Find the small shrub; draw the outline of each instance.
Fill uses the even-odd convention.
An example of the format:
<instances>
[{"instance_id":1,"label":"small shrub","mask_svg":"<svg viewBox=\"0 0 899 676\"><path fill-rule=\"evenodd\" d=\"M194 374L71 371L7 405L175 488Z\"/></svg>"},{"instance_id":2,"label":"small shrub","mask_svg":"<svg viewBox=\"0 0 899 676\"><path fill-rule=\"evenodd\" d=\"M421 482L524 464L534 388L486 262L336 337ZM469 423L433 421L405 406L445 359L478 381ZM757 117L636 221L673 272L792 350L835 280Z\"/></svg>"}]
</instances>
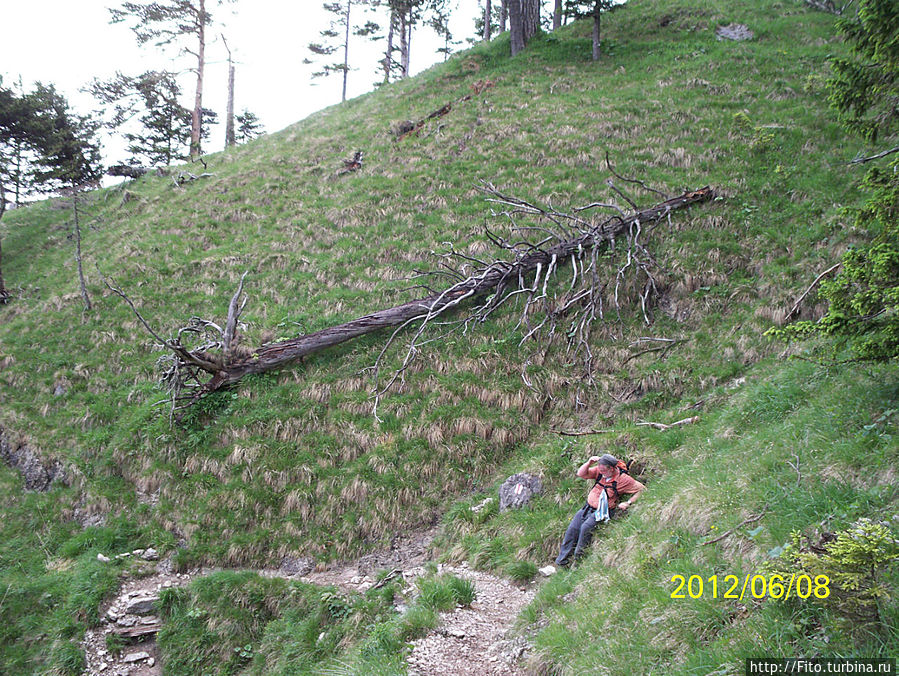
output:
<instances>
[{"instance_id":1,"label":"small shrub","mask_svg":"<svg viewBox=\"0 0 899 676\"><path fill-rule=\"evenodd\" d=\"M398 653L403 649L403 644L402 640L398 634L399 627L395 621L380 622L374 626L361 646L361 653L365 656L369 656L378 654L389 655Z\"/></svg>"},{"instance_id":2,"label":"small shrub","mask_svg":"<svg viewBox=\"0 0 899 676\"><path fill-rule=\"evenodd\" d=\"M886 525L862 518L847 530L840 533L823 547L823 553L817 553L820 547L803 546L801 533L792 533L792 541L777 560L768 563L765 567L767 572L780 574L787 580L807 575L813 582L815 592L802 602L813 602L834 608L841 617L855 629L883 622L880 613L881 604L891 598L893 590L887 581L889 569L899 558L899 541ZM793 599L799 595L794 592Z\"/></svg>"}]
</instances>

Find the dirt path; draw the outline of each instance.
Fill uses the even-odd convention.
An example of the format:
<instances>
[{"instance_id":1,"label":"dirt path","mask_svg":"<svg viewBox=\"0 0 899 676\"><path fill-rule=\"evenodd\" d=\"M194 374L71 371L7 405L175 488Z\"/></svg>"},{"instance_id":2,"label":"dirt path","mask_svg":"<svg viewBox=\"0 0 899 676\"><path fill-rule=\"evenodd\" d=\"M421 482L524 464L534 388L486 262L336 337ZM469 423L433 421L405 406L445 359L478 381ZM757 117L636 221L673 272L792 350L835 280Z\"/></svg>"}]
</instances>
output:
<instances>
[{"instance_id":1,"label":"dirt path","mask_svg":"<svg viewBox=\"0 0 899 676\"><path fill-rule=\"evenodd\" d=\"M413 641L413 649L407 660L410 676L487 675L492 674L514 676L525 673L516 664L528 647L526 639L510 637L510 632L519 613L533 598L537 585L516 586L504 579L483 572L471 570L466 563L459 566L439 566L439 571L472 580L477 595L471 607L442 613L439 626L424 638ZM197 569L184 574L172 573L170 561L161 561L152 575L127 580L114 600L102 608L103 624L87 632L82 643L86 656L85 676L162 676L162 668L154 631L161 625L151 605L163 589L185 585L198 577L210 574L217 569ZM268 577L282 577L322 585L335 585L348 590L363 592L373 584L378 570L397 570L409 584L410 593L414 588L413 580L426 572L422 566L428 559L428 549L437 529L430 529L397 539L390 549L373 552L351 562L320 569L266 569L253 571ZM108 634L124 631L140 632L144 628L148 631L147 635L125 641L126 647L118 653L111 652L106 644Z\"/></svg>"},{"instance_id":2,"label":"dirt path","mask_svg":"<svg viewBox=\"0 0 899 676\"><path fill-rule=\"evenodd\" d=\"M442 565L440 571L474 581L476 597L470 608L461 608L442 614L438 628L423 638L413 641L413 650L407 661L410 676L478 676L493 675L516 676L525 674L518 664L521 657L529 648L527 640L510 636L515 621L522 609L533 599L536 589L535 585L520 587L488 573L471 570L464 564L458 567Z\"/></svg>"}]
</instances>

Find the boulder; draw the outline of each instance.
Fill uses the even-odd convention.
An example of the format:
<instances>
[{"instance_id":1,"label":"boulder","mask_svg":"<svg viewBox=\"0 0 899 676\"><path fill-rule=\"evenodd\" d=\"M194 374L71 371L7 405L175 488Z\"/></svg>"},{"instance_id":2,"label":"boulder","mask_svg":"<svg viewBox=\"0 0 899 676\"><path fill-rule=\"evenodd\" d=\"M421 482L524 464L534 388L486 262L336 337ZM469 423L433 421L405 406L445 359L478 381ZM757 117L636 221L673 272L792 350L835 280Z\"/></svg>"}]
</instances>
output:
<instances>
[{"instance_id":1,"label":"boulder","mask_svg":"<svg viewBox=\"0 0 899 676\"><path fill-rule=\"evenodd\" d=\"M298 575L303 576L309 574L314 569L315 565L314 559L302 557L304 558L290 557L283 557L280 564L279 571L285 575L290 576Z\"/></svg>"},{"instance_id":2,"label":"boulder","mask_svg":"<svg viewBox=\"0 0 899 676\"><path fill-rule=\"evenodd\" d=\"M127 604L124 613L130 615L147 615L154 612L155 606L159 599L155 596L145 596L132 599Z\"/></svg>"},{"instance_id":3,"label":"boulder","mask_svg":"<svg viewBox=\"0 0 899 676\"><path fill-rule=\"evenodd\" d=\"M501 512L510 509L518 509L528 504L532 497L542 493L542 481L538 476L526 473L518 473L508 478L499 489L499 508Z\"/></svg>"}]
</instances>

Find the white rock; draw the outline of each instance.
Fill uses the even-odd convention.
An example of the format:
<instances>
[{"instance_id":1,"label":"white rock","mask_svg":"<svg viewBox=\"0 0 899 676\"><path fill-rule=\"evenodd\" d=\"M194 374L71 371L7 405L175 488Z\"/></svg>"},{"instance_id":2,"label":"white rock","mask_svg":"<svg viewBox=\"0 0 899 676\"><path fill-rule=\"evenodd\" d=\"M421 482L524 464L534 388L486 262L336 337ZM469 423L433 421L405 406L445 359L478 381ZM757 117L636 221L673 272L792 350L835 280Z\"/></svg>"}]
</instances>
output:
<instances>
[{"instance_id":1,"label":"white rock","mask_svg":"<svg viewBox=\"0 0 899 676\"><path fill-rule=\"evenodd\" d=\"M148 548L143 552L142 556L143 560L152 561L158 560L159 556L157 551L152 548Z\"/></svg>"},{"instance_id":2,"label":"white rock","mask_svg":"<svg viewBox=\"0 0 899 676\"><path fill-rule=\"evenodd\" d=\"M149 653L145 652L138 652L134 653L127 654L122 660L127 663L131 663L150 658Z\"/></svg>"},{"instance_id":3,"label":"white rock","mask_svg":"<svg viewBox=\"0 0 899 676\"><path fill-rule=\"evenodd\" d=\"M147 664L150 668L151 667L155 665L155 658L151 657L150 657L147 662Z\"/></svg>"},{"instance_id":4,"label":"white rock","mask_svg":"<svg viewBox=\"0 0 899 676\"><path fill-rule=\"evenodd\" d=\"M98 553L97 558L98 561L105 562L109 562L110 558L105 556L101 553Z\"/></svg>"},{"instance_id":5,"label":"white rock","mask_svg":"<svg viewBox=\"0 0 899 676\"><path fill-rule=\"evenodd\" d=\"M146 551L143 549L136 549L132 551L132 554L135 556L140 556Z\"/></svg>"},{"instance_id":6,"label":"white rock","mask_svg":"<svg viewBox=\"0 0 899 676\"><path fill-rule=\"evenodd\" d=\"M557 572L556 568L552 565L548 565L537 570L544 576L549 577Z\"/></svg>"},{"instance_id":7,"label":"white rock","mask_svg":"<svg viewBox=\"0 0 899 676\"><path fill-rule=\"evenodd\" d=\"M109 665L105 663L101 663L97 668L97 670L101 672L105 670L108 666Z\"/></svg>"}]
</instances>

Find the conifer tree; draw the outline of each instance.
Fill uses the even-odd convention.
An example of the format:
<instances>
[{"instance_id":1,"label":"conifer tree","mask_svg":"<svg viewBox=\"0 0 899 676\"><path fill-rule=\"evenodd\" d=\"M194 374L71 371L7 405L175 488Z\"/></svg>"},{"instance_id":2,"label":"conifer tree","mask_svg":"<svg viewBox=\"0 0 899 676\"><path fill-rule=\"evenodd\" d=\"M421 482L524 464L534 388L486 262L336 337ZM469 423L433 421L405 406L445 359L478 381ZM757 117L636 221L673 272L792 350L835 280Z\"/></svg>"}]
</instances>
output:
<instances>
[{"instance_id":1,"label":"conifer tree","mask_svg":"<svg viewBox=\"0 0 899 676\"><path fill-rule=\"evenodd\" d=\"M856 229L871 236L870 244L850 248L842 257L837 278L821 283L819 296L828 302L828 310L819 322L800 321L781 329L771 329L769 335L793 338L823 333L834 337L839 345L847 345L855 359L866 361L895 361L899 356L899 160L894 160L886 167L873 166L862 183L868 200L854 212ZM895 137L899 123L899 7L895 0L860 0L854 15L841 19L837 28L849 44L852 56L832 60L833 75L828 84L831 101L846 129L872 142ZM899 151L899 145L868 158L859 158L858 163L872 162Z\"/></svg>"},{"instance_id":2,"label":"conifer tree","mask_svg":"<svg viewBox=\"0 0 899 676\"><path fill-rule=\"evenodd\" d=\"M100 124L90 118L72 113L66 100L52 85L36 84L33 92L24 96L18 96L3 87L0 81L0 147L14 141L26 144L35 152L34 188L46 193L61 189L80 189L97 186L102 173L99 144L94 137ZM3 183L7 174L5 167L0 167L0 218L6 208L5 189ZM9 297L0 271L0 302L7 302ZM84 297L83 275L80 270L80 251L76 251Z\"/></svg>"},{"instance_id":3,"label":"conifer tree","mask_svg":"<svg viewBox=\"0 0 899 676\"><path fill-rule=\"evenodd\" d=\"M94 80L87 89L111 113L105 123L108 129L121 129L136 117L141 126L140 131L129 130L122 134L128 143L127 149L132 155L132 164L169 165L187 158L186 152L190 138L192 112L179 103L181 92L175 74L165 71L150 71L138 76L128 76L118 73L111 79L106 81Z\"/></svg>"},{"instance_id":4,"label":"conifer tree","mask_svg":"<svg viewBox=\"0 0 899 676\"><path fill-rule=\"evenodd\" d=\"M245 143L256 138L264 133L262 125L259 119L255 114L245 108L242 113L236 116L237 127L236 134L236 139L238 143Z\"/></svg>"},{"instance_id":5,"label":"conifer tree","mask_svg":"<svg viewBox=\"0 0 899 676\"><path fill-rule=\"evenodd\" d=\"M176 43L181 44L183 50L196 58L195 72L197 77L195 93L191 116L190 158L197 161L201 153L202 100L206 53L206 29L214 23L206 0L160 0L156 2L123 2L120 9L110 9L113 24L128 22L140 45L152 41L160 47ZM213 0L219 5L234 0Z\"/></svg>"},{"instance_id":6,"label":"conifer tree","mask_svg":"<svg viewBox=\"0 0 899 676\"><path fill-rule=\"evenodd\" d=\"M599 60L601 55L601 17L602 13L609 11L615 3L614 0L568 0L566 8L569 15L578 18L592 18L593 23L592 36L592 59L595 61Z\"/></svg>"},{"instance_id":7,"label":"conifer tree","mask_svg":"<svg viewBox=\"0 0 899 676\"><path fill-rule=\"evenodd\" d=\"M370 20L360 24L354 24L357 10L372 6L371 0L340 0L335 2L324 3L323 8L333 15L328 28L321 31L322 42L309 43L308 48L315 57L329 57L335 54L341 54L339 60L322 64L320 70L313 72L312 78L325 77L337 73L342 73L342 91L341 102L346 100L348 73L350 69L349 55L350 39L351 35L366 37L373 35L380 29L378 24ZM312 64L313 60L306 58L303 63Z\"/></svg>"}]
</instances>

